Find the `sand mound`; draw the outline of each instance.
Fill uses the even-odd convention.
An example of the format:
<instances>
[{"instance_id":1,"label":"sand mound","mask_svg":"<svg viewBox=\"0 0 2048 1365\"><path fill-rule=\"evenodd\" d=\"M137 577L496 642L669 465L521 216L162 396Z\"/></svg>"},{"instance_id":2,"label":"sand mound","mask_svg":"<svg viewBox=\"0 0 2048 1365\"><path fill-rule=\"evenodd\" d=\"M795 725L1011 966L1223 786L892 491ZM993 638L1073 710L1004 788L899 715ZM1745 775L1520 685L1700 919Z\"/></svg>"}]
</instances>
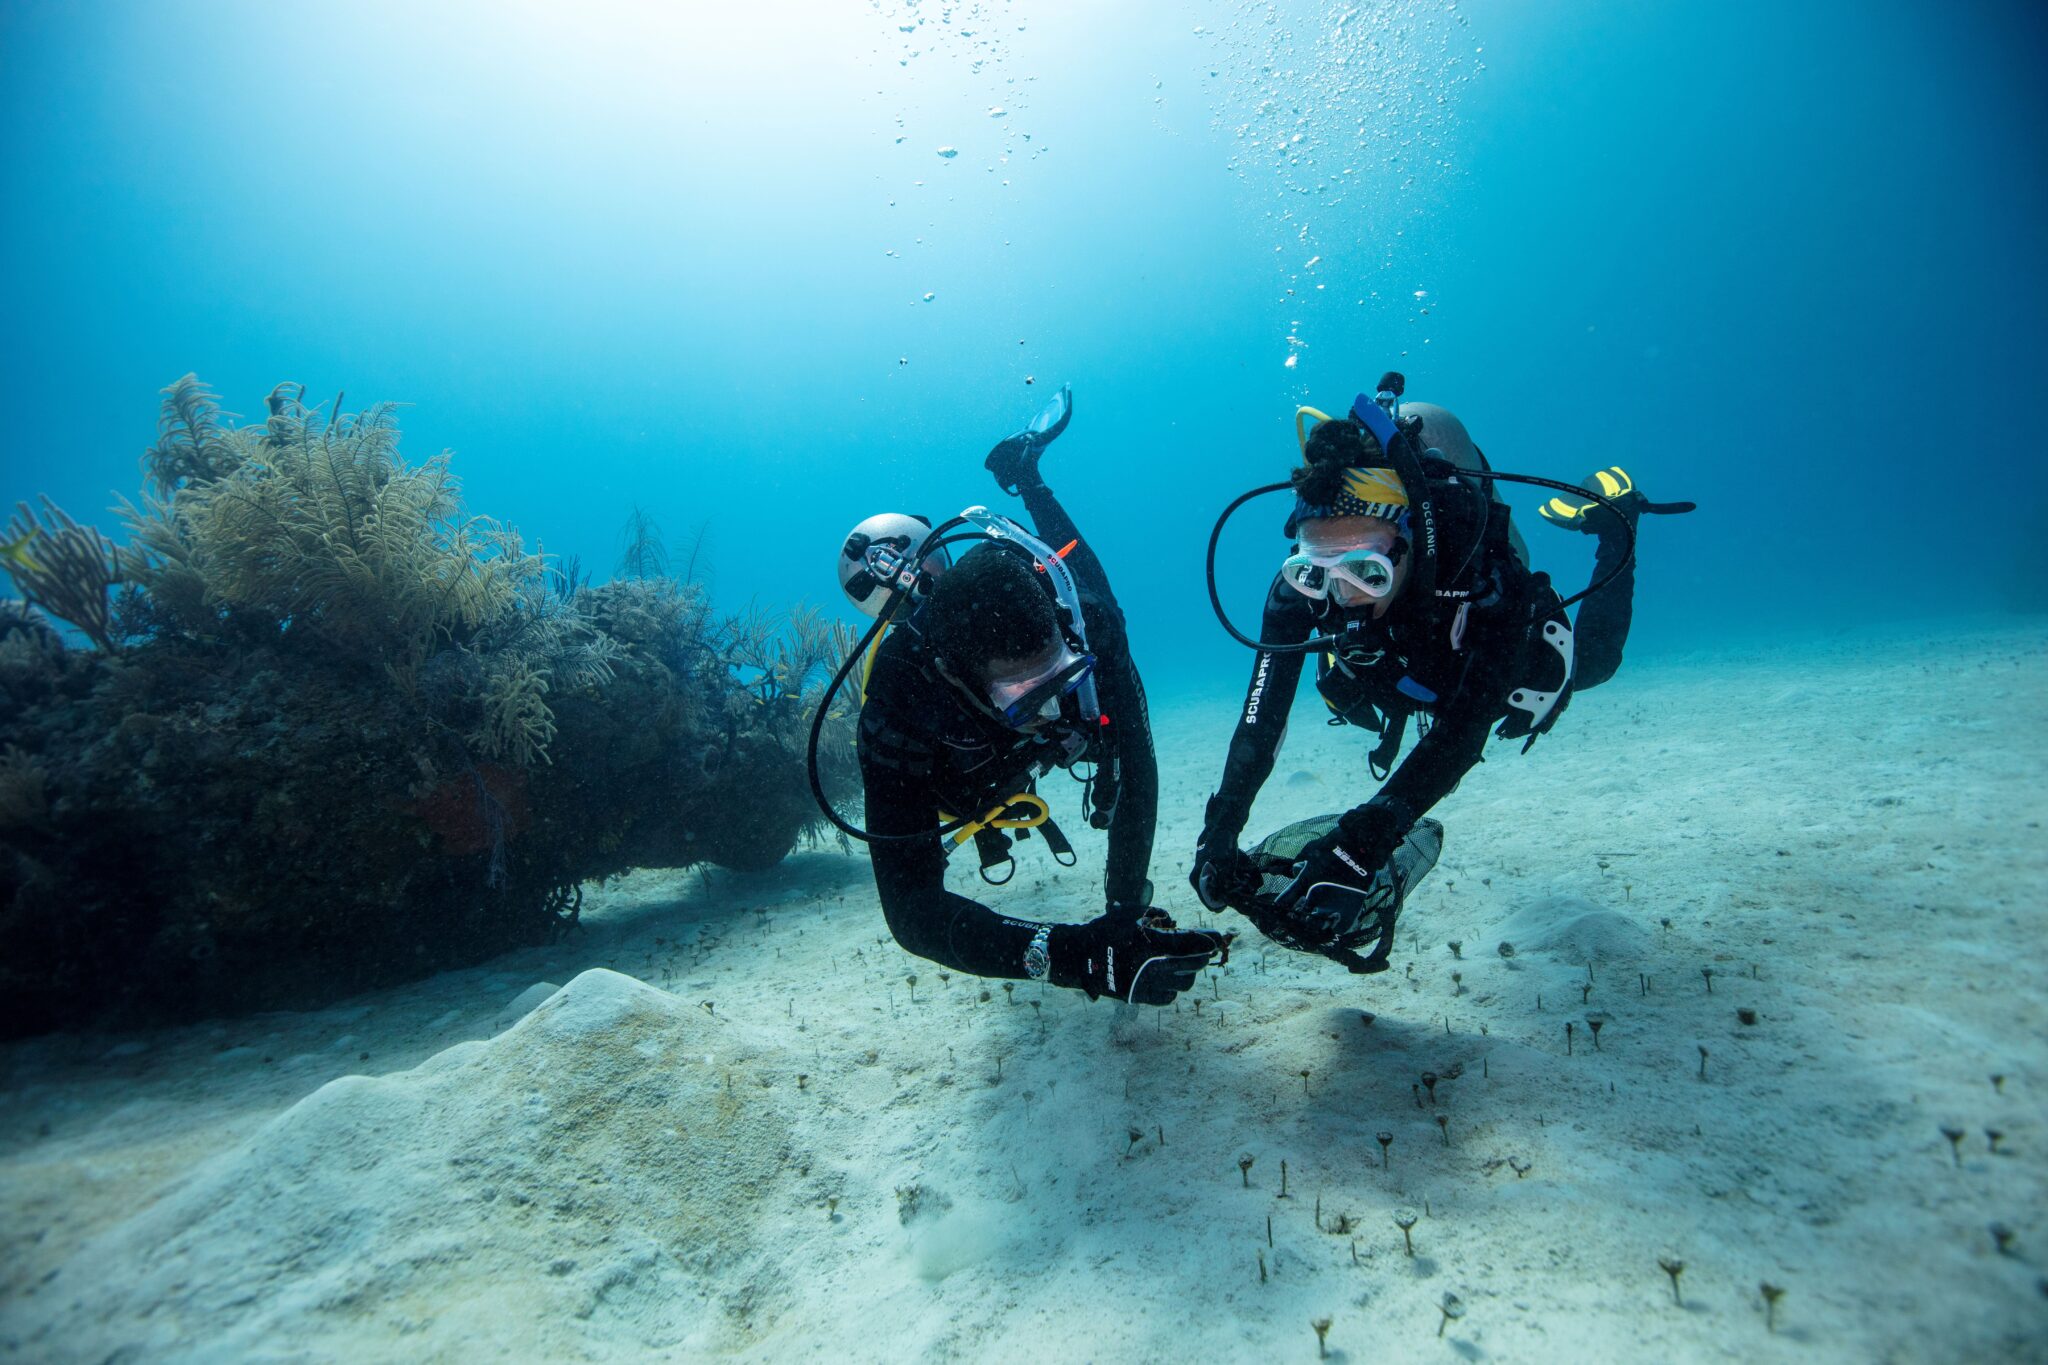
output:
<instances>
[{"instance_id":1,"label":"sand mound","mask_svg":"<svg viewBox=\"0 0 2048 1365\"><path fill-rule=\"evenodd\" d=\"M1549 896L1520 906L1497 926L1498 938L1513 944L1517 951L1551 955L1570 962L1639 960L1647 949L1649 934L1633 917L1611 908L1597 907L1575 896Z\"/></svg>"},{"instance_id":2,"label":"sand mound","mask_svg":"<svg viewBox=\"0 0 2048 1365\"><path fill-rule=\"evenodd\" d=\"M600 1336L624 1350L729 1346L751 1309L762 1218L787 1159L786 1127L758 1089L730 1092L724 1063L734 1061L718 1021L664 993L607 970L583 972L504 1035L450 1048L409 1073L333 1080L82 1252L21 1311L17 1340L47 1358L218 1359L356 1355L387 1331L393 1353L561 1358L590 1351L592 1318L611 1319ZM93 1266L123 1266L122 1276L94 1279Z\"/></svg>"}]
</instances>

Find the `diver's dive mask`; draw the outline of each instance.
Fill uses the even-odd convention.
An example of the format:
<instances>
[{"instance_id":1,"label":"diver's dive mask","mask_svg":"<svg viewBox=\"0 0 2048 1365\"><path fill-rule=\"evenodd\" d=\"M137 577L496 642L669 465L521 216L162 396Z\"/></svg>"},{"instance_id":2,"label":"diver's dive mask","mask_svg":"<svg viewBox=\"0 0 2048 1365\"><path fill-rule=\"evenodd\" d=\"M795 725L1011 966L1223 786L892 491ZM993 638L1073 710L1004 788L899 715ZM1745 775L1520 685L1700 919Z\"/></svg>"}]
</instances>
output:
<instances>
[{"instance_id":1,"label":"diver's dive mask","mask_svg":"<svg viewBox=\"0 0 2048 1365\"><path fill-rule=\"evenodd\" d=\"M1366 599L1379 602L1395 591L1395 563L1389 555L1369 545L1321 545L1304 538L1281 566L1281 574L1287 583L1305 596L1319 600L1329 597L1339 584L1347 586Z\"/></svg>"},{"instance_id":2,"label":"diver's dive mask","mask_svg":"<svg viewBox=\"0 0 2048 1365\"><path fill-rule=\"evenodd\" d=\"M1021 730L1061 719L1065 699L1080 690L1092 677L1097 662L1094 654L1078 653L1064 643L1051 663L1016 675L991 678L987 688L991 707L1008 727Z\"/></svg>"}]
</instances>

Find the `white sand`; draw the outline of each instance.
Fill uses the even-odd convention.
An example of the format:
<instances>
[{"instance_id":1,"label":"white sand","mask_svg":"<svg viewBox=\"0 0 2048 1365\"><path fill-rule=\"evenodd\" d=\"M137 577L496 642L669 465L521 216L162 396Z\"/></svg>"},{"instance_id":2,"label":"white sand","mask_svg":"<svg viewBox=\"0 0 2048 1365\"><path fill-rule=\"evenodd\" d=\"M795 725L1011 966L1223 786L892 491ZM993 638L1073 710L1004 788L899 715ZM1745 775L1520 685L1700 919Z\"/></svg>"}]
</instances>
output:
<instances>
[{"instance_id":1,"label":"white sand","mask_svg":"<svg viewBox=\"0 0 2048 1365\"><path fill-rule=\"evenodd\" d=\"M1909 633L1640 665L1585 698L1527 758L1501 744L1445 805L1446 856L1408 908L1393 973L1370 979L1245 938L1231 965L1177 1011L1134 1011L1028 986L1007 995L909 958L887 940L863 859L825 850L759 878L642 876L600 895L580 938L330 1009L125 1036L61 1036L6 1047L0 1151L0 1357L25 1360L607 1359L723 1352L775 1358L1312 1359L1319 1316L1334 1359L1974 1361L2048 1358L2048 956L2047 635L2006 625L1927 644ZM1184 911L1183 864L1236 702L1218 693L1156 707L1167 795L1155 879ZM1362 737L1323 727L1308 695L1254 829L1351 803ZM1056 874L1034 849L998 905L1025 915L1084 918L1099 898L1099 841L1072 821L1084 868ZM569 987L495 1037L506 1006L541 980ZM1412 1098L1421 1071L1457 1068L1431 1109ZM1765 1334L1759 1281L1785 1286L1777 1336ZM1657 1257L1684 1259L1679 1307ZM1589 1009L1610 1014L1596 1053L1582 1021ZM1410 1259L1393 1213L1418 1213ZM1446 1291L1465 1313L1435 1337ZM1994 1250L1992 1222L2014 1229L2013 1255ZM1964 1129L1958 1170L1940 1126Z\"/></svg>"}]
</instances>

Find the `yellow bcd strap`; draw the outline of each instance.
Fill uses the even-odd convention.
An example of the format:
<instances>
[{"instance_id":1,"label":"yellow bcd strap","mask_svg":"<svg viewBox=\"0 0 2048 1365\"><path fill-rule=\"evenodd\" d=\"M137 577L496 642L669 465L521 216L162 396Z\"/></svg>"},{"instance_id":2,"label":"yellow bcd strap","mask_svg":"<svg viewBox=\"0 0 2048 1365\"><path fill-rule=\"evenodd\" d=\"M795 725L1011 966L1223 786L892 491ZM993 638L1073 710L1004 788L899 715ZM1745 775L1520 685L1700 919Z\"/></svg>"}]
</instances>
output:
<instances>
[{"instance_id":1,"label":"yellow bcd strap","mask_svg":"<svg viewBox=\"0 0 2048 1365\"><path fill-rule=\"evenodd\" d=\"M963 844L984 828L1009 829L1033 829L1050 819L1050 809L1044 799L1032 792L1019 792L992 807L980 818L964 826L949 837L955 846ZM1008 814L1020 807L1032 812L1021 817ZM948 823L955 817L941 812L942 823Z\"/></svg>"},{"instance_id":2,"label":"yellow bcd strap","mask_svg":"<svg viewBox=\"0 0 2048 1365\"><path fill-rule=\"evenodd\" d=\"M861 670L860 689L861 700L864 706L867 696L867 689L877 655L882 643L894 626L893 622L878 633L866 652Z\"/></svg>"}]
</instances>

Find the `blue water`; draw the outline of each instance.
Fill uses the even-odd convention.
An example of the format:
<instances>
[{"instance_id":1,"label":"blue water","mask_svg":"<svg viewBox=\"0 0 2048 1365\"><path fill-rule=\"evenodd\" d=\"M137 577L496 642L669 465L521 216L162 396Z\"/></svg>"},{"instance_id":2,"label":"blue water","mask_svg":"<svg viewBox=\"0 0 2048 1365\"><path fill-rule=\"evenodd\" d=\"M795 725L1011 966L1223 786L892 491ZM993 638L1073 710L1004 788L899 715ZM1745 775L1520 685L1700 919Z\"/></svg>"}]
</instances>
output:
<instances>
[{"instance_id":1,"label":"blue water","mask_svg":"<svg viewBox=\"0 0 2048 1365\"><path fill-rule=\"evenodd\" d=\"M1353 5L758 5L54 4L0 6L0 310L10 391L5 493L45 491L85 518L134 490L159 386L195 370L244 414L280 379L360 400L402 399L412 455L454 447L471 506L605 572L635 502L685 541L701 524L722 602L833 601L832 550L860 515L894 507L944 514L993 497L978 460L1067 380L1079 413L1048 467L1117 578L1154 689L1235 687L1246 663L1211 622L1199 579L1212 516L1241 488L1285 475L1297 403L1339 408L1390 365L1409 373L1412 395L1455 407L1499 467L1565 477L1623 459L1654 497L1697 498L1701 514L1645 527L1637 654L1772 630L1822 630L1991 607L2048 501L2033 425L2043 355L2044 25L2037 5L1504 3ZM1225 591L1249 615L1280 542L1270 504L1226 544ZM1539 561L1582 582L1586 545L1531 523Z\"/></svg>"}]
</instances>

